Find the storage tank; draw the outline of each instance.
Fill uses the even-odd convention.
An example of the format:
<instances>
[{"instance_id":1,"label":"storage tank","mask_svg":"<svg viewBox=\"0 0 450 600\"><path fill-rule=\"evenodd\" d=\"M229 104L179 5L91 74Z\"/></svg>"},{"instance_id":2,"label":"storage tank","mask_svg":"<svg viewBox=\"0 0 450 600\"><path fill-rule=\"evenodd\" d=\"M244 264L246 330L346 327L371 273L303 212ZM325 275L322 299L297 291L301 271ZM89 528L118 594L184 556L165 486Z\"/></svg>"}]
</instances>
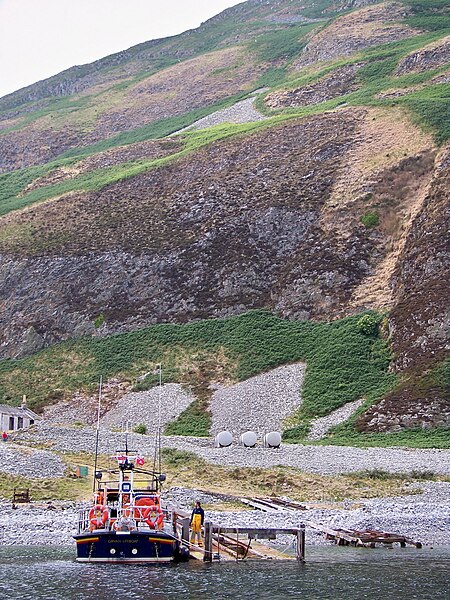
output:
<instances>
[{"instance_id":1,"label":"storage tank","mask_svg":"<svg viewBox=\"0 0 450 600\"><path fill-rule=\"evenodd\" d=\"M240 436L240 442L243 446L253 448L256 444L257 440L257 436L255 432L251 431L247 431Z\"/></svg>"},{"instance_id":2,"label":"storage tank","mask_svg":"<svg viewBox=\"0 0 450 600\"><path fill-rule=\"evenodd\" d=\"M223 431L219 433L218 433L215 438L215 442L217 447L227 447L231 446L233 439L233 438L232 434L228 431Z\"/></svg>"},{"instance_id":3,"label":"storage tank","mask_svg":"<svg viewBox=\"0 0 450 600\"><path fill-rule=\"evenodd\" d=\"M275 448L279 448L281 443L282 437L280 433L275 431L274 431L267 433L264 437L264 444L266 447Z\"/></svg>"}]
</instances>

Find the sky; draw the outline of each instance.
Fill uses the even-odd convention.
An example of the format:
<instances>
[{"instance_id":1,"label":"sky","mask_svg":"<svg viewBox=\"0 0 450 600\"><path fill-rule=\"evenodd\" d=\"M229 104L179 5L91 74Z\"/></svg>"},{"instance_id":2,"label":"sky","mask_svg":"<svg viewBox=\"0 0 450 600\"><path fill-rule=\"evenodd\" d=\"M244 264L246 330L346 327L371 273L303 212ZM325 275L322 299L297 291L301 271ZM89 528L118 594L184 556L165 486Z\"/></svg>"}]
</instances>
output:
<instances>
[{"instance_id":1,"label":"sky","mask_svg":"<svg viewBox=\"0 0 450 600\"><path fill-rule=\"evenodd\" d=\"M0 97L18 89L55 74L71 66L85 64L145 41L177 34L196 27L209 18L231 6L238 4L243 0L0 0Z\"/></svg>"}]
</instances>

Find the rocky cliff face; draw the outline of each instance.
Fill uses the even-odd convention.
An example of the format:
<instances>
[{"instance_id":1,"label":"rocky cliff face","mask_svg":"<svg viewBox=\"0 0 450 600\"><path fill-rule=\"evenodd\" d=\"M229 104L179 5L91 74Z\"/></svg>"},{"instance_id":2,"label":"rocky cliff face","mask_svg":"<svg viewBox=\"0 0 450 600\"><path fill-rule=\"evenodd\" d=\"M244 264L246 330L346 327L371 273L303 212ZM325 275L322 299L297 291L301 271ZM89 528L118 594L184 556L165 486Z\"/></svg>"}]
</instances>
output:
<instances>
[{"instance_id":1,"label":"rocky cliff face","mask_svg":"<svg viewBox=\"0 0 450 600\"><path fill-rule=\"evenodd\" d=\"M97 194L72 195L6 218L8 231L31 231L30 237L21 236L21 251L14 251L8 241L3 244L2 277L3 355L20 354L24 339L27 350L81 333L94 333L93 321L100 314L105 314L104 334L166 320L184 321L196 318L234 314L250 308L275 305L286 315L309 317L335 314L358 283L366 276L377 255L375 238L360 225L356 227L354 239L346 243L324 233L319 224L321 209L331 192L333 181L357 135L358 115L348 111L274 128L236 142L216 144L186 160L111 187Z\"/></svg>"}]
</instances>

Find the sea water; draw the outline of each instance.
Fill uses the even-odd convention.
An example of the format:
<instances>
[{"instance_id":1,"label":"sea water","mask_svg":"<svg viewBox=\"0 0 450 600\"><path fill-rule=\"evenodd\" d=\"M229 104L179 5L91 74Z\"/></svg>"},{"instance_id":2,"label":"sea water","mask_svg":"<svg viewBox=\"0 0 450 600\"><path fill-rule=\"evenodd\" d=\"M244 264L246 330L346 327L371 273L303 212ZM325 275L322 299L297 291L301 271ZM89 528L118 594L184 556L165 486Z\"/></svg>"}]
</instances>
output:
<instances>
[{"instance_id":1,"label":"sea water","mask_svg":"<svg viewBox=\"0 0 450 600\"><path fill-rule=\"evenodd\" d=\"M205 564L199 561L176 565L120 565L82 564L74 561L75 548L29 547L0 547L0 597L10 600L67 600L90 599L94 600L139 599L147 600L184 599L224 600L229 599L302 599L306 600L325 599L361 599L450 600L450 548L420 549L363 549L343 547L307 547L307 562L303 566L293 561L246 561Z\"/></svg>"}]
</instances>

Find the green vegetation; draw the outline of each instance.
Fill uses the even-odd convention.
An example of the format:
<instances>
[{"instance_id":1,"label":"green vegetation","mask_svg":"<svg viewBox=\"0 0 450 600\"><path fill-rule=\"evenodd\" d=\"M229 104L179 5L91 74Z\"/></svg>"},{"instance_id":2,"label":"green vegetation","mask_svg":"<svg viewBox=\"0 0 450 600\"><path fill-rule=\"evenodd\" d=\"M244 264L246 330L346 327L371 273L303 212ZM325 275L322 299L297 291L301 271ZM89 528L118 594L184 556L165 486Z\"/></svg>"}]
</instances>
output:
<instances>
[{"instance_id":1,"label":"green vegetation","mask_svg":"<svg viewBox=\"0 0 450 600\"><path fill-rule=\"evenodd\" d=\"M360 218L361 223L367 228L373 228L379 225L379 215L377 211L371 211L364 213Z\"/></svg>"},{"instance_id":2,"label":"green vegetation","mask_svg":"<svg viewBox=\"0 0 450 600\"><path fill-rule=\"evenodd\" d=\"M438 144L444 144L450 137L450 84L439 84L407 95L402 102L413 112L418 123L426 128L436 132L436 140Z\"/></svg>"},{"instance_id":3,"label":"green vegetation","mask_svg":"<svg viewBox=\"0 0 450 600\"><path fill-rule=\"evenodd\" d=\"M208 407L208 400L205 398L198 398L189 405L179 416L176 420L167 424L164 431L165 435L179 435L201 437L208 437L211 425L211 414Z\"/></svg>"},{"instance_id":4,"label":"green vegetation","mask_svg":"<svg viewBox=\"0 0 450 600\"><path fill-rule=\"evenodd\" d=\"M105 317L103 313L99 314L94 320L94 326L95 328L99 328L103 325L105 321Z\"/></svg>"},{"instance_id":5,"label":"green vegetation","mask_svg":"<svg viewBox=\"0 0 450 600\"><path fill-rule=\"evenodd\" d=\"M25 188L35 180L48 174L55 166L51 163L41 166L29 167L25 169L15 171L8 173L0 174L0 214L5 214L11 210L9 206L18 200L18 196L25 190Z\"/></svg>"},{"instance_id":6,"label":"green vegetation","mask_svg":"<svg viewBox=\"0 0 450 600\"><path fill-rule=\"evenodd\" d=\"M249 50L255 53L260 60L265 62L282 60L289 61L300 53L306 43L305 39L308 34L317 27L317 23L311 24L296 25L262 34L249 44Z\"/></svg>"},{"instance_id":7,"label":"green vegetation","mask_svg":"<svg viewBox=\"0 0 450 600\"><path fill-rule=\"evenodd\" d=\"M187 451L183 451L172 448L162 448L161 453L162 458L165 465L171 467L177 468L196 461L198 459L197 455L192 452Z\"/></svg>"},{"instance_id":8,"label":"green vegetation","mask_svg":"<svg viewBox=\"0 0 450 600\"><path fill-rule=\"evenodd\" d=\"M138 424L133 428L133 432L135 433L144 435L147 434L147 427L145 424L141 423L142 424Z\"/></svg>"},{"instance_id":9,"label":"green vegetation","mask_svg":"<svg viewBox=\"0 0 450 600\"><path fill-rule=\"evenodd\" d=\"M278 86L282 85L285 81L287 77L287 71L285 67L271 67L261 75L255 84L255 89L267 87L269 88Z\"/></svg>"},{"instance_id":10,"label":"green vegetation","mask_svg":"<svg viewBox=\"0 0 450 600\"><path fill-rule=\"evenodd\" d=\"M399 446L421 448L437 448L443 449L450 448L450 427L443 427L430 429L414 428L405 429L401 431L393 433L359 433L353 426L351 422L348 422L333 429L330 435L317 443L320 445L348 445L362 447L384 447Z\"/></svg>"},{"instance_id":11,"label":"green vegetation","mask_svg":"<svg viewBox=\"0 0 450 600\"><path fill-rule=\"evenodd\" d=\"M375 336L378 334L379 328L380 319L377 314L369 313L362 316L357 322L357 329L366 335Z\"/></svg>"},{"instance_id":12,"label":"green vegetation","mask_svg":"<svg viewBox=\"0 0 450 600\"><path fill-rule=\"evenodd\" d=\"M360 330L360 315L329 323L320 323L283 320L266 311L257 310L233 318L202 321L182 325L162 324L132 332L101 339L79 339L53 346L31 357L19 360L4 360L0 362L0 393L5 401L17 404L24 393L28 395L32 407L38 408L51 401L57 389L64 395L78 389L92 389L101 373L105 379L117 376L134 380L144 371L152 370L157 363L182 364L187 366L173 371L173 380L179 375L182 384L186 382L186 373L198 371L200 366L217 362L218 353L223 352L222 365L228 365L235 380L243 380L277 366L298 361L306 361L308 365L304 385L302 407L290 424L286 438L292 441L304 438L305 427L312 418L325 415L349 401L365 396L369 402L381 397L395 383L395 376L387 372L390 356L387 343L377 335L368 335ZM209 425L207 409L208 396L200 391L195 392L199 399L190 406L176 422L167 426L166 432L196 435L204 435ZM198 379L204 382L205 378L199 375Z\"/></svg>"},{"instance_id":13,"label":"green vegetation","mask_svg":"<svg viewBox=\"0 0 450 600\"><path fill-rule=\"evenodd\" d=\"M447 0L400 0L405 4L412 9L413 14L405 19L406 23L413 27L424 30L434 31L449 28L450 12L449 5Z\"/></svg>"},{"instance_id":14,"label":"green vegetation","mask_svg":"<svg viewBox=\"0 0 450 600\"><path fill-rule=\"evenodd\" d=\"M438 427L429 429L421 428L406 428L400 431L391 433L360 433L356 427L357 418L370 406L370 401L366 401L347 421L333 428L325 438L317 443L324 444L385 447L390 446L403 446L423 448L450 448L450 427ZM412 374L397 382L391 389L386 391L395 398L401 398L404 390L407 389L407 397L428 398L438 397L447 399L450 387L450 360L445 360L436 364L425 373ZM366 318L362 316L360 321Z\"/></svg>"},{"instance_id":15,"label":"green vegetation","mask_svg":"<svg viewBox=\"0 0 450 600\"><path fill-rule=\"evenodd\" d=\"M361 478L361 477L373 480L379 480L383 481L392 480L415 481L426 481L439 479L433 471L420 471L414 470L409 473L393 473L380 469L373 469L371 470L358 471L347 474L349 477L356 478Z\"/></svg>"}]
</instances>

